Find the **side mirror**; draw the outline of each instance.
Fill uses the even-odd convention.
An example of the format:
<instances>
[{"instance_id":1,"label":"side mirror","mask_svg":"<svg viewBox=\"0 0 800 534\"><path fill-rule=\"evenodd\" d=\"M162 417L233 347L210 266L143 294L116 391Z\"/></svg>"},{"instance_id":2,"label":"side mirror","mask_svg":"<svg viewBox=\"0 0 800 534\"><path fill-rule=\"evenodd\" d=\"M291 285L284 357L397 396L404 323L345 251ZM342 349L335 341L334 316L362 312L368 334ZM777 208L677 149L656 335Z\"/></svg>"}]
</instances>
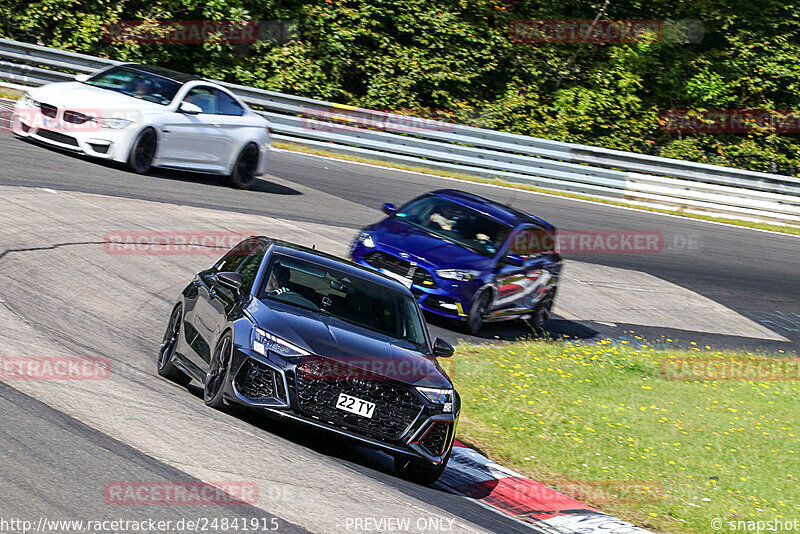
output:
<instances>
[{"instance_id":1,"label":"side mirror","mask_svg":"<svg viewBox=\"0 0 800 534\"><path fill-rule=\"evenodd\" d=\"M182 101L179 106L178 110L179 112L191 115L196 115L202 113L202 108L195 104L186 101Z\"/></svg>"},{"instance_id":2,"label":"side mirror","mask_svg":"<svg viewBox=\"0 0 800 534\"><path fill-rule=\"evenodd\" d=\"M77 74L74 79L78 82L84 82L88 80L91 76L90 74Z\"/></svg>"},{"instance_id":3,"label":"side mirror","mask_svg":"<svg viewBox=\"0 0 800 534\"><path fill-rule=\"evenodd\" d=\"M523 266L524 262L523 258L516 254L510 253L505 256L505 263L512 266Z\"/></svg>"},{"instance_id":4,"label":"side mirror","mask_svg":"<svg viewBox=\"0 0 800 534\"><path fill-rule=\"evenodd\" d=\"M383 210L387 215L391 215L390 216L395 214L397 210L395 206L393 204L389 203L384 203L382 207Z\"/></svg>"},{"instance_id":5,"label":"side mirror","mask_svg":"<svg viewBox=\"0 0 800 534\"><path fill-rule=\"evenodd\" d=\"M444 340L440 338L436 338L434 342L434 349L433 347L434 356L438 358L448 358L453 356L454 352L454 347Z\"/></svg>"},{"instance_id":6,"label":"side mirror","mask_svg":"<svg viewBox=\"0 0 800 534\"><path fill-rule=\"evenodd\" d=\"M233 272L218 272L216 276L217 281L222 285L236 292L240 290L244 283L244 279L242 274Z\"/></svg>"}]
</instances>

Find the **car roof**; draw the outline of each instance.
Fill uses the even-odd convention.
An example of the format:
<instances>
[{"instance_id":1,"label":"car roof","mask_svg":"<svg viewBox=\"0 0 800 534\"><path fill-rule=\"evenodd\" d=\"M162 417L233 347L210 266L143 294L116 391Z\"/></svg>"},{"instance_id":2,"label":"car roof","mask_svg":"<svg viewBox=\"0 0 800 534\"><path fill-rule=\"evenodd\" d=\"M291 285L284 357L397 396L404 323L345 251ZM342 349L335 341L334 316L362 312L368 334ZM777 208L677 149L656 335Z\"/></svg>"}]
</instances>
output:
<instances>
[{"instance_id":1,"label":"car roof","mask_svg":"<svg viewBox=\"0 0 800 534\"><path fill-rule=\"evenodd\" d=\"M502 204L478 195L454 189L443 189L434 191L428 194L433 195L453 201L480 212L511 226L516 226L523 223L532 223L543 226L547 229L554 229L554 226L542 219L507 205Z\"/></svg>"},{"instance_id":2,"label":"car roof","mask_svg":"<svg viewBox=\"0 0 800 534\"><path fill-rule=\"evenodd\" d=\"M322 266L338 270L351 275L360 277L381 285L392 288L413 296L410 291L404 284L377 271L357 264L339 257L297 244L264 236L258 236L259 239L273 246L273 251L282 254L313 262Z\"/></svg>"},{"instance_id":3,"label":"car roof","mask_svg":"<svg viewBox=\"0 0 800 534\"><path fill-rule=\"evenodd\" d=\"M182 84L192 81L206 81L201 78L194 75L186 74L166 68L157 66L134 63L127 63L118 66L122 66L143 72L163 77Z\"/></svg>"}]
</instances>

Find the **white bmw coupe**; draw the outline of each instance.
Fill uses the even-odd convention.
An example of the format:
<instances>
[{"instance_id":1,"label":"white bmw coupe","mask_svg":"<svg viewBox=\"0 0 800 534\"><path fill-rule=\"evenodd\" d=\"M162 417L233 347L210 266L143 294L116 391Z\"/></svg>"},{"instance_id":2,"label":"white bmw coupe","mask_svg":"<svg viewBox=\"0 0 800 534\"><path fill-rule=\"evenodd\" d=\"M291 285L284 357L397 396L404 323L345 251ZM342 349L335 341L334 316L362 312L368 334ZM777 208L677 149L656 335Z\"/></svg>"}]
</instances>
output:
<instances>
[{"instance_id":1,"label":"white bmw coupe","mask_svg":"<svg viewBox=\"0 0 800 534\"><path fill-rule=\"evenodd\" d=\"M133 172L146 173L153 167L173 168L228 176L232 186L245 189L254 185L257 176L266 171L270 145L269 122L253 111L234 94L212 82L159 67L137 64L122 64L106 68L92 75L79 75L74 82L51 83L31 90L17 101L12 119L12 130L15 134L64 149L80 152L89 156L126 163Z\"/></svg>"}]
</instances>

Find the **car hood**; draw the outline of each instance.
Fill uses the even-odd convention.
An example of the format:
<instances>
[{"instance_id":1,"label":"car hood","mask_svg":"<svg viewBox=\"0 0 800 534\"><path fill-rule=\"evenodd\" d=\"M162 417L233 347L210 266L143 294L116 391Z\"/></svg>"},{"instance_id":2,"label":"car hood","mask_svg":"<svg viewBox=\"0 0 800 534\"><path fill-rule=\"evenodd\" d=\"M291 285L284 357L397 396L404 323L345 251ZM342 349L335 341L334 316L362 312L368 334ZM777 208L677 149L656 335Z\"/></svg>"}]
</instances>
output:
<instances>
[{"instance_id":1,"label":"car hood","mask_svg":"<svg viewBox=\"0 0 800 534\"><path fill-rule=\"evenodd\" d=\"M474 269L482 267L491 263L491 258L412 226L399 221L395 218L388 218L368 229L382 247L396 251L400 256L422 265L427 265L435 268L445 268L462 267Z\"/></svg>"},{"instance_id":2,"label":"car hood","mask_svg":"<svg viewBox=\"0 0 800 534\"><path fill-rule=\"evenodd\" d=\"M412 349L399 346L402 342L370 331L329 316L322 315L281 303L254 299L250 307L250 311L261 328L314 354L335 363L365 371L365 375L373 375L417 386L445 388L453 388L452 383L436 360Z\"/></svg>"},{"instance_id":3,"label":"car hood","mask_svg":"<svg viewBox=\"0 0 800 534\"><path fill-rule=\"evenodd\" d=\"M110 113L124 112L135 110L142 113L151 112L164 112L167 108L163 106L106 89L102 89L78 82L62 82L58 83L52 83L27 91L34 100L63 108L67 108L91 115L95 111Z\"/></svg>"}]
</instances>

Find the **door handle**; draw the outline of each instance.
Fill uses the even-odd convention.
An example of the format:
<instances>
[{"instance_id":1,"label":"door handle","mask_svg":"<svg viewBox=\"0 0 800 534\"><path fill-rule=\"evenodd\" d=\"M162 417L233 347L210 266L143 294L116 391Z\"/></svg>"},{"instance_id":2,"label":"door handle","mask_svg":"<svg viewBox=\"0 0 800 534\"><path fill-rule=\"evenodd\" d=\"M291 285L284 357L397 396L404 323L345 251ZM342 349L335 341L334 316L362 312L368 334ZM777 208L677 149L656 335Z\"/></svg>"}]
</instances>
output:
<instances>
[{"instance_id":1,"label":"door handle","mask_svg":"<svg viewBox=\"0 0 800 534\"><path fill-rule=\"evenodd\" d=\"M221 128L222 126L222 125L218 123L214 123L213 126L217 128Z\"/></svg>"},{"instance_id":2,"label":"door handle","mask_svg":"<svg viewBox=\"0 0 800 534\"><path fill-rule=\"evenodd\" d=\"M162 132L165 133L170 133L170 130L168 129L163 129Z\"/></svg>"}]
</instances>

